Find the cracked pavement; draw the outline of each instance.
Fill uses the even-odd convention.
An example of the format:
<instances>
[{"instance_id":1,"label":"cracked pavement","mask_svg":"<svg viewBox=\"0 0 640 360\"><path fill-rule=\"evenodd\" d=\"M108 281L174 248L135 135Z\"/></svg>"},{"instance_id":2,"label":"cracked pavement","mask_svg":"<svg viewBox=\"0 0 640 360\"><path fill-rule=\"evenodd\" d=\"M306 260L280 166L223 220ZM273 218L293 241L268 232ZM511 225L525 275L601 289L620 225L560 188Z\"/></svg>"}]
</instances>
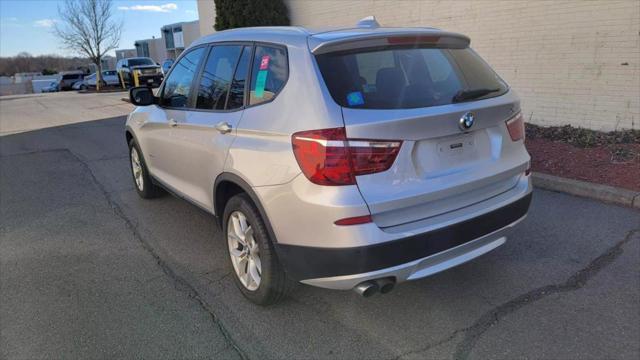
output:
<instances>
[{"instance_id":1,"label":"cracked pavement","mask_svg":"<svg viewBox=\"0 0 640 360\"><path fill-rule=\"evenodd\" d=\"M124 117L120 117L38 129L0 137L0 359L50 358L342 358L400 359L425 358L461 359L494 358L600 358L637 359L640 355L640 211L536 189L530 214L504 246L472 262L425 279L400 285L391 294L364 299L352 293L298 286L290 298L275 307L259 308L244 300L230 278L223 241L211 216L172 195L148 202L137 197L131 181L123 132Z\"/></svg>"}]
</instances>

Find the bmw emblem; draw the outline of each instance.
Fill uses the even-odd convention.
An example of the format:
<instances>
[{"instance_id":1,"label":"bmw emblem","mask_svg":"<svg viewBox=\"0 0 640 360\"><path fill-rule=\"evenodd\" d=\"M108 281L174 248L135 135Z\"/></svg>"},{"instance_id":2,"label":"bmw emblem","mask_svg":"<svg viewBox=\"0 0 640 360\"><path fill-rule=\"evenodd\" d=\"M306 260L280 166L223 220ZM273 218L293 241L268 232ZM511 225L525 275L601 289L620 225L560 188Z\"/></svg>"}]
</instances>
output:
<instances>
[{"instance_id":1,"label":"bmw emblem","mask_svg":"<svg viewBox=\"0 0 640 360\"><path fill-rule=\"evenodd\" d=\"M475 115L471 112L467 112L460 118L459 122L459 126L462 131L466 131L470 129L473 125L475 121Z\"/></svg>"}]
</instances>

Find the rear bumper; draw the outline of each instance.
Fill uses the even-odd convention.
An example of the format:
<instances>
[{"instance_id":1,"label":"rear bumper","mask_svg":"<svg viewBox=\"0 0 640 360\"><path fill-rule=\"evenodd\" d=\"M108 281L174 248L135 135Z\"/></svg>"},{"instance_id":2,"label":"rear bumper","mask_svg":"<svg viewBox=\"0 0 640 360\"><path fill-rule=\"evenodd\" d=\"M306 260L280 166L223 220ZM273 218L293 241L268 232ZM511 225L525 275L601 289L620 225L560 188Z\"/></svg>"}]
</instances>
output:
<instances>
[{"instance_id":1,"label":"rear bumper","mask_svg":"<svg viewBox=\"0 0 640 360\"><path fill-rule=\"evenodd\" d=\"M362 281L384 277L393 277L399 282L421 278L460 264L483 254L503 244L510 229L526 216L531 200L531 192L504 206L466 220L445 226L434 230L395 240L367 246L344 248L327 248L290 245L280 243L276 245L278 256L291 277L308 284L321 287L336 289L350 289Z\"/></svg>"}]
</instances>

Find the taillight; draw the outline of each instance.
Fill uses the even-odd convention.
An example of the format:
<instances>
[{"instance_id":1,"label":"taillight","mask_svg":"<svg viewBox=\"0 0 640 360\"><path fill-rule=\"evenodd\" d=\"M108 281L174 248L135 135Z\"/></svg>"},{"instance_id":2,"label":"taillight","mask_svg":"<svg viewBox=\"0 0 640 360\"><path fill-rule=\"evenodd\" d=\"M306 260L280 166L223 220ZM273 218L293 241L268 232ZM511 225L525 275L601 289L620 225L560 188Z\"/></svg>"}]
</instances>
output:
<instances>
[{"instance_id":1,"label":"taillight","mask_svg":"<svg viewBox=\"0 0 640 360\"><path fill-rule=\"evenodd\" d=\"M350 139L346 137L345 127L298 132L292 135L293 150L297 161L303 173L311 182L321 185L355 185L355 176L375 173L388 170L392 165L399 151L402 141L395 141Z\"/></svg>"},{"instance_id":2,"label":"taillight","mask_svg":"<svg viewBox=\"0 0 640 360\"><path fill-rule=\"evenodd\" d=\"M520 112L510 119L506 121L507 128L510 135L512 141L517 141L525 138L525 131L524 118L521 112Z\"/></svg>"}]
</instances>

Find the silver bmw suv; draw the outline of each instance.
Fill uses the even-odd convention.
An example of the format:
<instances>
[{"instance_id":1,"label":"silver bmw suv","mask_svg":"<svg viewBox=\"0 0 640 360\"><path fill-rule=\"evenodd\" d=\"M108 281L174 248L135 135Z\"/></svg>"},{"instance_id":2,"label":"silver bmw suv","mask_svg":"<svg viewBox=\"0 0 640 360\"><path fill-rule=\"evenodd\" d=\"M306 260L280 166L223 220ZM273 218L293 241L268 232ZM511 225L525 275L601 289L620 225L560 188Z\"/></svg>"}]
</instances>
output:
<instances>
[{"instance_id":1,"label":"silver bmw suv","mask_svg":"<svg viewBox=\"0 0 640 360\"><path fill-rule=\"evenodd\" d=\"M505 243L507 232L526 216L531 198L529 156L524 145L524 123L517 94L470 48L467 36L431 28L383 28L370 18L350 29L314 30L298 27L244 28L220 32L200 39L181 54L155 95L148 87L133 88L130 93L132 103L138 106L127 118L126 133L135 188L142 198L153 198L167 190L215 215L222 229L235 282L246 298L261 305L280 301L296 282L331 289L352 289L364 296L391 291L396 283L426 277L475 258Z\"/></svg>"}]
</instances>

